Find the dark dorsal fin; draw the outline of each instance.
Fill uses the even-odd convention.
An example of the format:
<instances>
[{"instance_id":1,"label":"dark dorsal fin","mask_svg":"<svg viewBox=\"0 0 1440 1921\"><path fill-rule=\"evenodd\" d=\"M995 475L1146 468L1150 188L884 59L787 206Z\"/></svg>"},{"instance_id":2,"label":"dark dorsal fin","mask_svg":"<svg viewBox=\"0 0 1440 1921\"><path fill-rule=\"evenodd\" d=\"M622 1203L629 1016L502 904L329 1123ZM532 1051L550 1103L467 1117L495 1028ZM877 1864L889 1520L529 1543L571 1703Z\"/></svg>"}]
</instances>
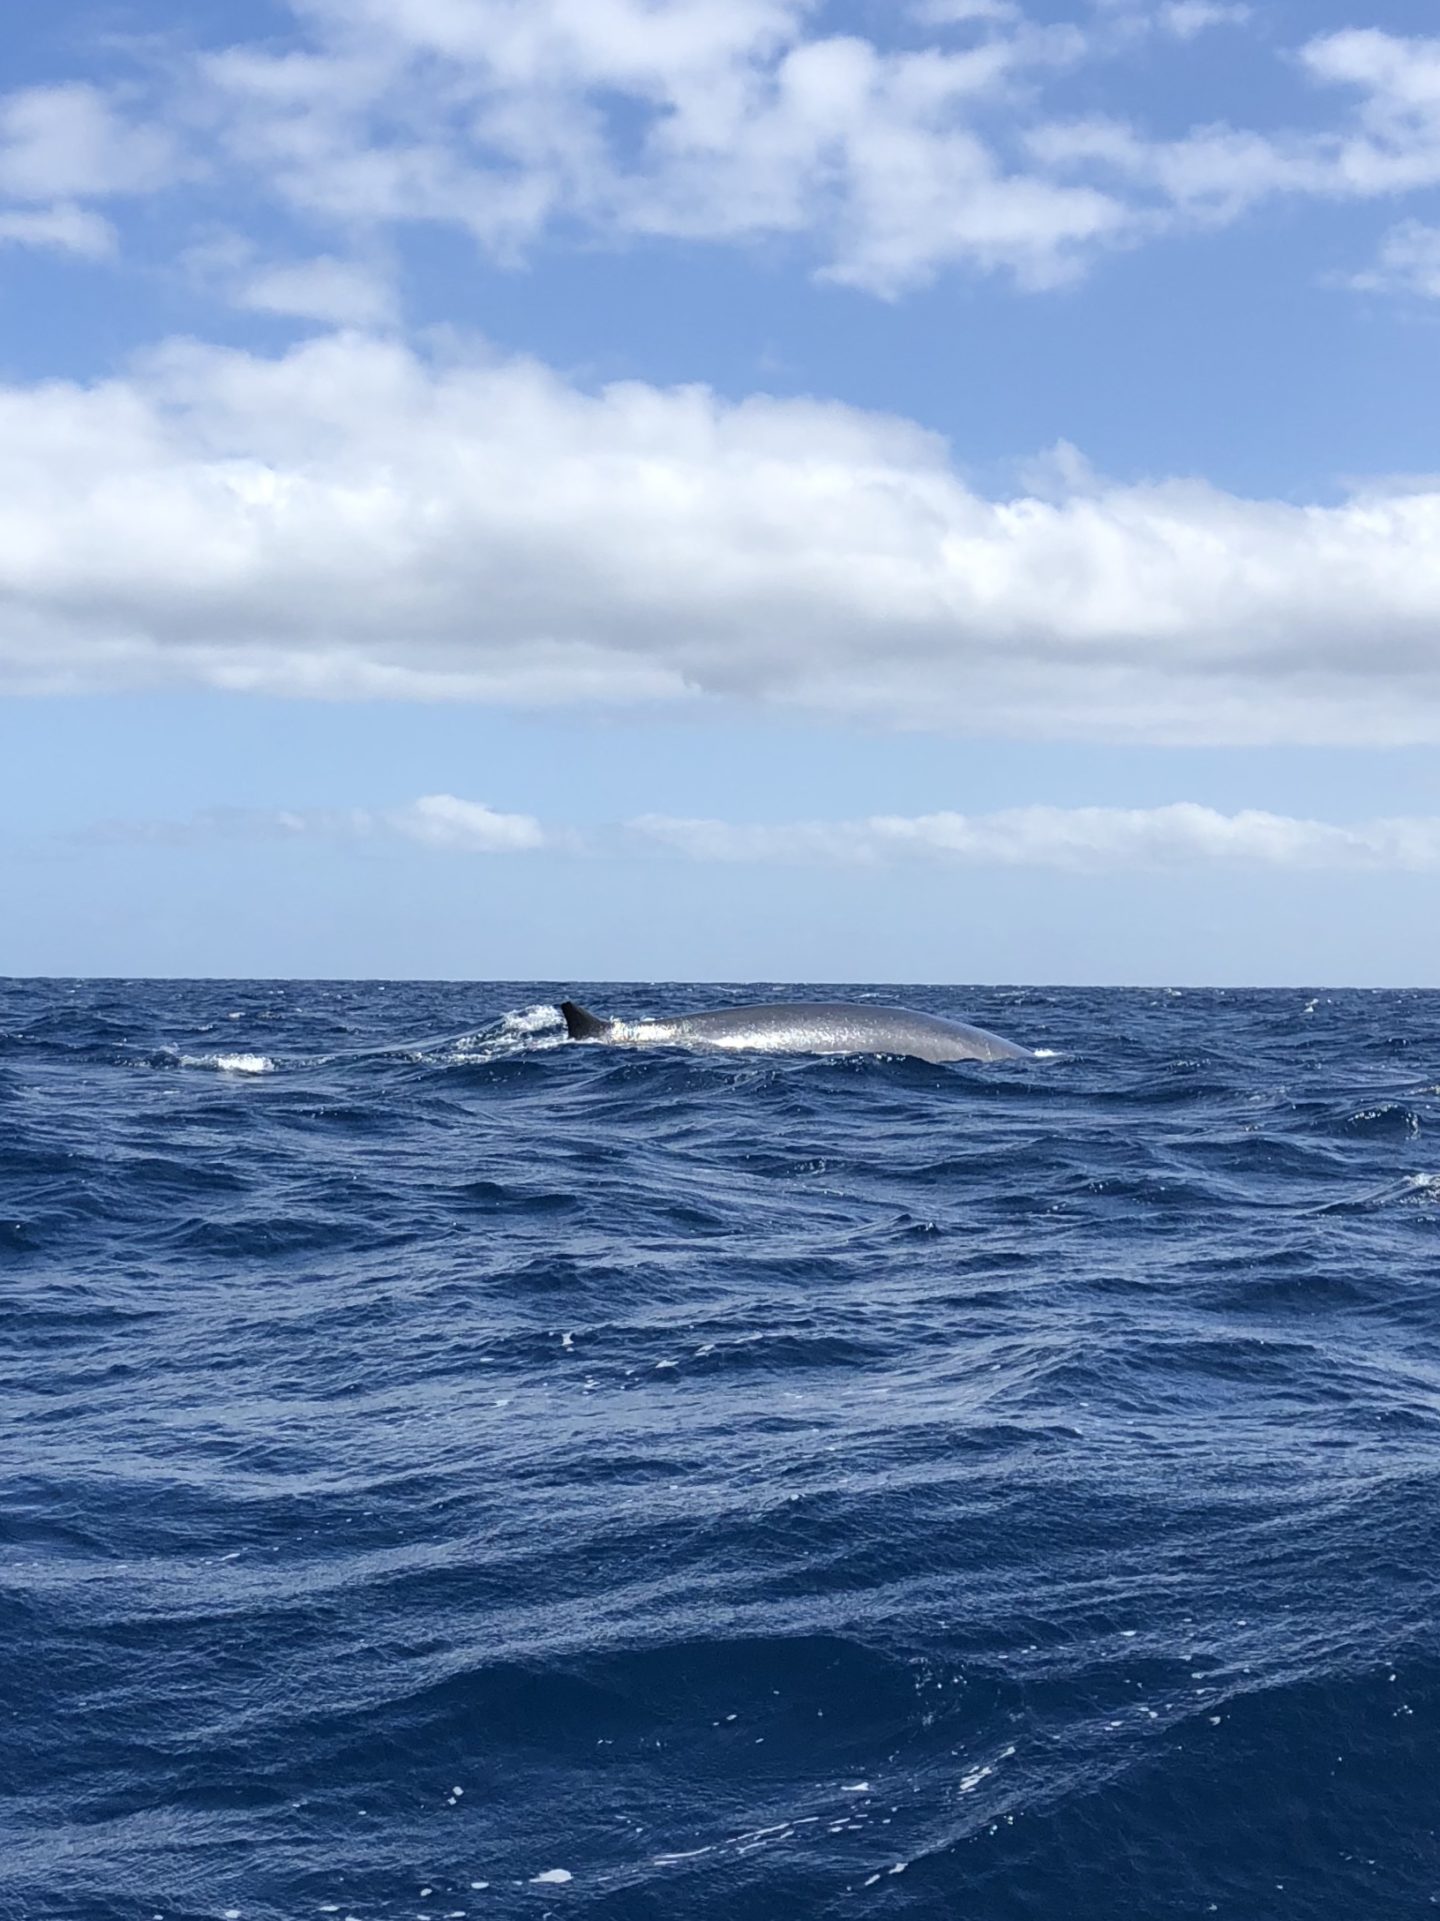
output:
<instances>
[{"instance_id":1,"label":"dark dorsal fin","mask_svg":"<svg viewBox=\"0 0 1440 1921\"><path fill-rule=\"evenodd\" d=\"M560 1011L565 1021L570 1038L578 1040L603 1038L608 1032L610 1024L607 1020L597 1017L578 1004L570 1001L560 1003Z\"/></svg>"}]
</instances>

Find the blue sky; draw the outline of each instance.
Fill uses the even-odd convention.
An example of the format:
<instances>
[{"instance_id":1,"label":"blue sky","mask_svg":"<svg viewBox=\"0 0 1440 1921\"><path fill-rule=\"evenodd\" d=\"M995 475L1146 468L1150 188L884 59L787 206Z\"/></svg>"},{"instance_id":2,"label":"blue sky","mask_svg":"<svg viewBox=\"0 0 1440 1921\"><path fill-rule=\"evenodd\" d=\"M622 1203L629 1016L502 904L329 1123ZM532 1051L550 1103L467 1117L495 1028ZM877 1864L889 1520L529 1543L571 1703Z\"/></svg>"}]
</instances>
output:
<instances>
[{"instance_id":1,"label":"blue sky","mask_svg":"<svg viewBox=\"0 0 1440 1921\"><path fill-rule=\"evenodd\" d=\"M706 979L1440 984L1440 468L1433 372L1440 316L1440 32L1419 4L953 0L308 0L170 5L32 8L9 27L0 93L0 972Z\"/></svg>"}]
</instances>

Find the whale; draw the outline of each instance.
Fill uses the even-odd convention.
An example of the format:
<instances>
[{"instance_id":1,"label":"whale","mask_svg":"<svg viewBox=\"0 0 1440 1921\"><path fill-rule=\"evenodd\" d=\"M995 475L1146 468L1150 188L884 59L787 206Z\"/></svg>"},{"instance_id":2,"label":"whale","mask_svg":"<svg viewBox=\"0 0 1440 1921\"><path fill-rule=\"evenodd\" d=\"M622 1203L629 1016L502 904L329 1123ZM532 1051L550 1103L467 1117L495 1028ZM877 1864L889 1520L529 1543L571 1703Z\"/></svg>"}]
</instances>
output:
<instances>
[{"instance_id":1,"label":"whale","mask_svg":"<svg viewBox=\"0 0 1440 1921\"><path fill-rule=\"evenodd\" d=\"M1034 1059L1031 1050L984 1029L903 1007L841 1002L786 1002L739 1006L669 1018L615 1019L601 1017L568 999L559 1008L571 1040L637 1047L655 1046L775 1054L845 1055L862 1054L912 1057L932 1063Z\"/></svg>"}]
</instances>

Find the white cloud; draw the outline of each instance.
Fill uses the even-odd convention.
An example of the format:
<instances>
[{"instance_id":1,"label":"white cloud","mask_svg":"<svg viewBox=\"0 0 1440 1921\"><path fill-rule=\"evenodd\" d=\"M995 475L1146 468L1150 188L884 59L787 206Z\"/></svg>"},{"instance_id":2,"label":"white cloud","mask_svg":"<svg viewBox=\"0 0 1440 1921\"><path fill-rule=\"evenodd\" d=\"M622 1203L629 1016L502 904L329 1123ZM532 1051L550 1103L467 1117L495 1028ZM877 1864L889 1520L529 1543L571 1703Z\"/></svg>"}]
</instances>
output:
<instances>
[{"instance_id":1,"label":"white cloud","mask_svg":"<svg viewBox=\"0 0 1440 1921\"><path fill-rule=\"evenodd\" d=\"M534 816L500 812L483 803L441 794L424 796L397 808L292 809L213 807L179 820L109 821L84 837L114 843L181 845L233 839L317 839L337 842L398 839L445 851L472 854L504 854L529 852L572 843L572 837L551 835Z\"/></svg>"},{"instance_id":2,"label":"white cloud","mask_svg":"<svg viewBox=\"0 0 1440 1921\"><path fill-rule=\"evenodd\" d=\"M270 312L351 324L390 324L389 289L352 257L377 251L377 229L422 221L456 226L505 262L558 231L619 244L638 236L736 245L784 239L824 278L893 298L956 266L1042 289L1075 278L1100 254L1186 222L1229 223L1268 195L1342 198L1404 194L1440 183L1440 39L1364 29L1315 36L1286 63L1337 107L1332 126L1250 127L1206 122L1166 139L1119 119L1065 119L1049 102L1055 83L1168 33L1182 40L1249 17L1239 0L1114 0L1080 9L1077 22L1039 25L1011 0L916 0L898 11L929 45L841 30L841 11L818 0L288 0L295 27L288 41L256 39L171 65L169 86L151 69L148 119L128 96L81 83L27 88L0 97L0 202L69 206L95 196L148 193L209 171L219 218L235 177L332 234L319 259L257 268L247 297Z\"/></svg>"},{"instance_id":3,"label":"white cloud","mask_svg":"<svg viewBox=\"0 0 1440 1921\"><path fill-rule=\"evenodd\" d=\"M488 854L536 851L547 845L547 836L539 821L530 815L502 813L481 803L442 794L421 797L409 805L382 816L388 828L403 836L443 850Z\"/></svg>"},{"instance_id":4,"label":"white cloud","mask_svg":"<svg viewBox=\"0 0 1440 1921\"><path fill-rule=\"evenodd\" d=\"M630 831L644 841L701 861L870 864L916 858L966 865L1079 869L1237 863L1281 869L1391 869L1432 872L1440 867L1440 817L1397 818L1345 826L1248 810L1229 815L1191 802L1146 809L1034 806L976 816L945 812L916 817L879 816L857 821L748 825L647 815L629 823Z\"/></svg>"},{"instance_id":5,"label":"white cloud","mask_svg":"<svg viewBox=\"0 0 1440 1921\"><path fill-rule=\"evenodd\" d=\"M1440 185L1440 38L1401 38L1375 29L1322 35L1303 45L1296 59L1300 71L1319 87L1348 89L1353 109L1340 125L1318 131L1291 129L1262 131L1219 124L1198 127L1176 139L1154 140L1127 123L1103 117L1074 121L1036 122L1024 141L1035 163L1062 176L1088 175L1115 191L1128 182L1131 216L1139 223L1142 208L1132 200L1135 193L1151 196L1157 227L1181 215L1228 223L1268 196L1291 194L1340 200L1401 195Z\"/></svg>"},{"instance_id":6,"label":"white cloud","mask_svg":"<svg viewBox=\"0 0 1440 1921\"><path fill-rule=\"evenodd\" d=\"M1349 284L1358 290L1411 293L1429 299L1440 299L1440 227L1428 226L1418 221L1406 221L1393 228L1383 239L1376 266L1350 278Z\"/></svg>"},{"instance_id":7,"label":"white cloud","mask_svg":"<svg viewBox=\"0 0 1440 1921\"><path fill-rule=\"evenodd\" d=\"M238 839L416 842L438 853L487 856L558 852L609 856L647 850L712 863L871 866L918 861L948 865L1084 871L1234 865L1293 871L1440 871L1440 816L1399 817L1342 825L1248 809L1229 814L1190 801L1149 808L1029 806L971 815L947 811L917 816L877 815L862 819L754 824L650 814L628 821L619 830L545 826L532 815L499 812L486 804L439 793L390 809L301 810L212 808L184 820L110 823L87 836L109 842L176 845Z\"/></svg>"},{"instance_id":8,"label":"white cloud","mask_svg":"<svg viewBox=\"0 0 1440 1921\"><path fill-rule=\"evenodd\" d=\"M149 193L178 179L183 171L178 144L162 127L131 122L109 96L96 87L80 83L27 88L0 95L0 246L24 246L98 261L116 254L118 242L114 225L82 202L91 199Z\"/></svg>"},{"instance_id":9,"label":"white cloud","mask_svg":"<svg viewBox=\"0 0 1440 1921\"><path fill-rule=\"evenodd\" d=\"M1023 17L1022 8L1013 0L913 0L909 9L910 17L923 27L943 27L952 25L989 24L1011 24Z\"/></svg>"},{"instance_id":10,"label":"white cloud","mask_svg":"<svg viewBox=\"0 0 1440 1921\"><path fill-rule=\"evenodd\" d=\"M207 62L204 75L229 151L305 212L355 224L427 219L459 225L502 258L514 258L562 218L608 239L639 235L733 243L783 236L803 245L822 277L892 298L956 265L1047 288L1080 274L1100 250L1133 243L1182 221L1231 222L1264 197L1285 193L1337 198L1408 193L1440 180L1440 41L1365 30L1316 36L1290 64L1313 85L1349 94L1334 127L1256 128L1205 122L1172 139L1111 119L1064 120L1044 111L1041 95L1053 77L1124 52L1157 29L1183 40L1250 17L1238 0L1167 0L1141 10L1127 0L1099 6L1084 24L1038 26L1006 0L918 0L905 11L936 43L915 51L828 28L832 13L801 0L295 0L311 36L305 53L236 48Z\"/></svg>"},{"instance_id":11,"label":"white cloud","mask_svg":"<svg viewBox=\"0 0 1440 1921\"><path fill-rule=\"evenodd\" d=\"M231 156L307 213L345 222L441 221L463 227L494 252L511 258L561 216L609 236L643 235L734 242L787 234L804 239L828 277L891 296L955 262L1045 286L1072 275L1092 248L1115 241L1127 226L1126 211L1105 192L1009 168L980 126L980 116L1006 110L1039 76L1077 63L1086 47L1077 27L1033 27L1014 9L992 5L958 10L988 32L963 50L889 51L855 35L806 30L820 10L798 0L410 0L401 5L310 0L300 9L314 36L305 54L236 47L205 62L202 81Z\"/></svg>"},{"instance_id":12,"label":"white cloud","mask_svg":"<svg viewBox=\"0 0 1440 1921\"><path fill-rule=\"evenodd\" d=\"M1040 165L1062 172L1089 172L1130 182L1130 190L1150 197L1151 226L1157 231L1181 217L1221 223L1231 223L1258 201L1279 193L1320 194L1336 190L1332 143L1316 138L1261 134L1218 126L1205 128L1175 140L1155 141L1116 120L1099 118L1039 125L1026 137L1029 150Z\"/></svg>"},{"instance_id":13,"label":"white cloud","mask_svg":"<svg viewBox=\"0 0 1440 1921\"><path fill-rule=\"evenodd\" d=\"M987 499L958 476L942 441L903 419L808 401L725 402L706 390L623 383L589 394L532 362L476 356L434 366L395 344L344 336L314 340L277 359L182 344L156 354L127 380L0 389L0 687L10 692L184 684L317 697L382 696L577 705L708 701L974 734L1193 741L1440 741L1440 492L1423 484L1379 488L1324 507L1249 500L1194 482L1107 484L1070 454L1052 463L1043 494Z\"/></svg>"},{"instance_id":14,"label":"white cloud","mask_svg":"<svg viewBox=\"0 0 1440 1921\"><path fill-rule=\"evenodd\" d=\"M388 286L353 257L377 252L377 229L419 221L450 224L507 262L558 229L620 244L637 236L742 245L781 238L798 248L820 277L892 298L955 266L1043 289L1075 278L1100 254L1187 222L1229 223L1269 195L1351 198L1403 195L1440 184L1440 38L1358 29L1312 37L1286 64L1336 108L1332 126L1247 127L1207 121L1166 139L1117 118L1066 119L1048 104L1054 82L1166 33L1184 40L1250 16L1239 0L1113 0L1080 11L1078 22L1039 25L1011 0L913 0L902 16L930 45L839 30L839 11L818 0L288 0L295 27L289 41L255 39L149 72L146 114L131 94L76 82L0 94L0 203L9 239L99 253L101 227L79 225L85 200L148 193L209 174L220 219L235 177L332 233L318 259L260 266L232 298L297 318L381 326L393 320ZM49 208L48 227L16 224L35 206Z\"/></svg>"},{"instance_id":15,"label":"white cloud","mask_svg":"<svg viewBox=\"0 0 1440 1921\"><path fill-rule=\"evenodd\" d=\"M393 293L387 282L367 266L323 255L310 260L259 267L243 279L234 293L236 304L250 310L307 319L338 326L377 327L392 325L397 315Z\"/></svg>"},{"instance_id":16,"label":"white cloud","mask_svg":"<svg viewBox=\"0 0 1440 1921\"><path fill-rule=\"evenodd\" d=\"M90 211L64 202L50 207L0 209L0 245L11 244L71 253L89 259L105 258L114 252L116 236L109 221Z\"/></svg>"},{"instance_id":17,"label":"white cloud","mask_svg":"<svg viewBox=\"0 0 1440 1921\"><path fill-rule=\"evenodd\" d=\"M1162 6L1158 17L1162 26L1176 37L1187 41L1212 28L1229 25L1242 25L1250 19L1251 8L1243 4L1225 4L1220 0L1170 0L1169 4Z\"/></svg>"},{"instance_id":18,"label":"white cloud","mask_svg":"<svg viewBox=\"0 0 1440 1921\"><path fill-rule=\"evenodd\" d=\"M27 201L51 201L145 192L174 181L180 170L177 148L170 134L158 127L127 122L114 103L96 87L80 83L34 87L0 95L0 194Z\"/></svg>"},{"instance_id":19,"label":"white cloud","mask_svg":"<svg viewBox=\"0 0 1440 1921\"><path fill-rule=\"evenodd\" d=\"M387 330L398 323L399 307L391 275L373 263L324 255L292 261L263 259L254 244L240 233L222 230L186 249L180 263L194 284L241 310L315 321L325 327Z\"/></svg>"}]
</instances>

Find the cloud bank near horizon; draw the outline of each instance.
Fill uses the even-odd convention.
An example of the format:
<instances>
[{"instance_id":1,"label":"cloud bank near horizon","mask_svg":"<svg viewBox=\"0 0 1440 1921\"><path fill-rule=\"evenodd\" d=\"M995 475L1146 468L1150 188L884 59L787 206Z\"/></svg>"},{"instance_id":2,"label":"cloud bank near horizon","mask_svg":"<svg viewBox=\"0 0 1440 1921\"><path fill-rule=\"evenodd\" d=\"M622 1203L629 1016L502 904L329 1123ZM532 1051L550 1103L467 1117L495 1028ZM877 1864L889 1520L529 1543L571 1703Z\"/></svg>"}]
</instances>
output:
<instances>
[{"instance_id":1,"label":"cloud bank near horizon","mask_svg":"<svg viewBox=\"0 0 1440 1921\"><path fill-rule=\"evenodd\" d=\"M916 861L955 866L1093 871L1240 865L1272 870L1433 872L1440 868L1440 816L1412 816L1339 824L1251 809L1228 813L1187 801L1151 808L1030 806L976 815L945 811L916 816L877 815L855 820L739 823L651 814L599 829L555 824L451 795L435 793L392 809L297 810L212 808L183 821L111 823L90 835L112 843L203 844L217 838L355 840L415 844L442 854L493 856L548 853L596 859L642 854L729 865L883 866Z\"/></svg>"}]
</instances>

